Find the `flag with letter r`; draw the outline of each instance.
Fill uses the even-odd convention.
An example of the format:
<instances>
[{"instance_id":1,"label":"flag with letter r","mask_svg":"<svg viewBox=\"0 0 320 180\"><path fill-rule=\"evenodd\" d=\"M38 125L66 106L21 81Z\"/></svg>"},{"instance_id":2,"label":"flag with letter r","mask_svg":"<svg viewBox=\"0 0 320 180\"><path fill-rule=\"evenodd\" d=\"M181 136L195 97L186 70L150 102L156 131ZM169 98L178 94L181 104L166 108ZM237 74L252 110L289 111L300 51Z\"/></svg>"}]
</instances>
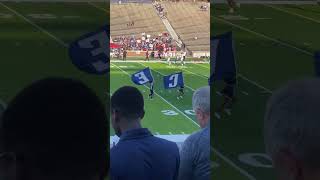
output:
<instances>
[{"instance_id":1,"label":"flag with letter r","mask_svg":"<svg viewBox=\"0 0 320 180\"><path fill-rule=\"evenodd\" d=\"M149 67L146 68L135 73L131 75L131 79L134 83L138 85L142 85L148 83L148 82L152 83L154 81L153 78L152 74Z\"/></svg>"},{"instance_id":2,"label":"flag with letter r","mask_svg":"<svg viewBox=\"0 0 320 180\"><path fill-rule=\"evenodd\" d=\"M177 73L176 73L165 76L163 78L164 85L165 89L175 88L178 87L182 87L184 86L184 82L183 73L181 72Z\"/></svg>"},{"instance_id":3,"label":"flag with letter r","mask_svg":"<svg viewBox=\"0 0 320 180\"><path fill-rule=\"evenodd\" d=\"M79 70L92 74L97 74L101 75L109 72L109 62L110 58L109 47L109 38L110 34L109 29L109 25L107 25L94 32L89 33L84 35L80 37L69 45L69 55L72 62Z\"/></svg>"},{"instance_id":4,"label":"flag with letter r","mask_svg":"<svg viewBox=\"0 0 320 180\"><path fill-rule=\"evenodd\" d=\"M236 77L236 69L235 56L233 44L232 32L228 32L223 34L216 36L211 39L211 47L210 51L211 56L210 67L211 71L209 80L209 84L211 84L216 80L218 80L231 79Z\"/></svg>"}]
</instances>

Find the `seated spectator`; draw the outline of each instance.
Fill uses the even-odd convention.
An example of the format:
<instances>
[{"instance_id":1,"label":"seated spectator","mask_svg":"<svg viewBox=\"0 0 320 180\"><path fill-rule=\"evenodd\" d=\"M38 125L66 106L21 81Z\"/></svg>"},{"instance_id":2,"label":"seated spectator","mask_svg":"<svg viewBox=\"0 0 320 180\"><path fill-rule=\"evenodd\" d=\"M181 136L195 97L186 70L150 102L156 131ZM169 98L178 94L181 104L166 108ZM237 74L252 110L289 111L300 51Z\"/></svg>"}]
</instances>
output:
<instances>
[{"instance_id":1,"label":"seated spectator","mask_svg":"<svg viewBox=\"0 0 320 180\"><path fill-rule=\"evenodd\" d=\"M278 180L315 180L320 179L320 120L319 122L320 113L319 109L320 105L320 79L305 79L290 82L278 90L274 92L268 102L265 115L264 130L264 134L266 149L268 154L272 160Z\"/></svg>"},{"instance_id":2,"label":"seated spectator","mask_svg":"<svg viewBox=\"0 0 320 180\"><path fill-rule=\"evenodd\" d=\"M108 170L108 152L109 148L108 139L109 131L106 113L103 105L94 92L81 82L75 80L62 78L47 78L33 83L22 90L9 104L3 115L0 132L4 142L3 147L3 151L0 157L0 168L6 168L6 170L0 169L0 176L2 180L4 176L9 180L40 180L102 180L106 177Z\"/></svg>"},{"instance_id":3,"label":"seated spectator","mask_svg":"<svg viewBox=\"0 0 320 180\"><path fill-rule=\"evenodd\" d=\"M110 154L110 172L111 180L173 180L177 179L179 166L179 151L177 146L175 143L153 136L147 128L142 128L141 123L145 113L144 108L144 100L142 95L138 89L128 86L124 86L116 91L111 98L112 126L115 131L116 135L120 137L119 143L112 147Z\"/></svg>"},{"instance_id":4,"label":"seated spectator","mask_svg":"<svg viewBox=\"0 0 320 180\"><path fill-rule=\"evenodd\" d=\"M192 105L196 115L196 118L201 128L201 130L194 133L187 138L183 144L180 153L180 161L179 180L209 180L211 175L210 156L210 87L206 86L198 89L194 92L192 100Z\"/></svg>"}]
</instances>

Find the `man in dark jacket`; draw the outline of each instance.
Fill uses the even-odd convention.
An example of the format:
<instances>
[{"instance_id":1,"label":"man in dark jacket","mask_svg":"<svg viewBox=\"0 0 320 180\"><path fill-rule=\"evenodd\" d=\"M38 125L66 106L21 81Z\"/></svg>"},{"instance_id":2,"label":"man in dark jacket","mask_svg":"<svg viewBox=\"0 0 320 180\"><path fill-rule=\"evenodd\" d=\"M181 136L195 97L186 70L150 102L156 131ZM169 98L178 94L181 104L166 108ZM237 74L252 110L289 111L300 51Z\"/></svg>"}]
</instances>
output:
<instances>
[{"instance_id":1,"label":"man in dark jacket","mask_svg":"<svg viewBox=\"0 0 320 180\"><path fill-rule=\"evenodd\" d=\"M142 95L138 89L128 86L126 86L119 89L112 95L111 100L112 122L112 127L114 128L116 135L120 137L119 142L111 149L110 156L111 160L110 169L111 180L173 180L177 179L179 166L179 151L177 146L175 143L153 136L147 128L142 128L141 123L145 113L144 110L144 100Z\"/></svg>"}]
</instances>

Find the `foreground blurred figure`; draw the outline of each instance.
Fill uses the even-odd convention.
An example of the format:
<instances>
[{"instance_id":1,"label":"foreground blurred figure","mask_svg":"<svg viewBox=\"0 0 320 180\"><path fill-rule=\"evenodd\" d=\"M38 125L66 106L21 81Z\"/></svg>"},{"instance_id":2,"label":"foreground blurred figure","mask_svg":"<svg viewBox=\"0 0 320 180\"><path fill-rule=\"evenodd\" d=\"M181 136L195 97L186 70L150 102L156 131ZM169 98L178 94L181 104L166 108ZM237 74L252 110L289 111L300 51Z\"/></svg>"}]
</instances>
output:
<instances>
[{"instance_id":1,"label":"foreground blurred figure","mask_svg":"<svg viewBox=\"0 0 320 180\"><path fill-rule=\"evenodd\" d=\"M273 94L268 103L265 116L264 130L266 149L272 159L276 174L279 180L316 180L320 179L320 97L320 79L305 79L291 82L275 92Z\"/></svg>"},{"instance_id":2,"label":"foreground blurred figure","mask_svg":"<svg viewBox=\"0 0 320 180\"><path fill-rule=\"evenodd\" d=\"M179 151L177 146L175 143L153 136L147 128L142 128L141 123L145 113L144 108L144 100L142 95L139 90L134 87L124 86L116 91L111 98L112 124L115 131L116 135L120 137L118 144L111 148L110 159L111 163L110 172L111 180L174 180L178 178L179 160Z\"/></svg>"},{"instance_id":3,"label":"foreground blurred figure","mask_svg":"<svg viewBox=\"0 0 320 180\"><path fill-rule=\"evenodd\" d=\"M109 131L105 108L93 91L82 83L71 79L57 78L47 78L49 79L40 80L25 88L15 97L4 112L0 131L4 141L3 147L4 149L0 156L0 180L69 180L73 179L82 180L102 180L106 177L108 168L108 135Z\"/></svg>"},{"instance_id":4,"label":"foreground blurred figure","mask_svg":"<svg viewBox=\"0 0 320 180\"><path fill-rule=\"evenodd\" d=\"M210 158L210 87L206 86L198 89L194 92L192 100L192 104L199 124L201 128L201 130L190 135L185 141L182 146L180 154L181 163L179 173L179 180L209 180L211 175Z\"/></svg>"}]
</instances>

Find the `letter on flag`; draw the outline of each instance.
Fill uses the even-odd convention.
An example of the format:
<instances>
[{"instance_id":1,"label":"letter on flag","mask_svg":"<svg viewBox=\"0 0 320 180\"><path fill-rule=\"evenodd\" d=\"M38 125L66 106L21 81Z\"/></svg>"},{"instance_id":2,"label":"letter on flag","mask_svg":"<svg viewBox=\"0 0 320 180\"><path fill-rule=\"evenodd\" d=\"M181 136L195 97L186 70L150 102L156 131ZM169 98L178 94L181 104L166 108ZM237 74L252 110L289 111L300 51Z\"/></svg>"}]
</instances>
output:
<instances>
[{"instance_id":1,"label":"letter on flag","mask_svg":"<svg viewBox=\"0 0 320 180\"><path fill-rule=\"evenodd\" d=\"M109 70L109 62L110 58L109 47L109 35L110 37L109 28L109 24L99 29L98 31L89 33L82 36L70 44L69 49L69 55L72 62L76 67L82 71L92 74L106 74Z\"/></svg>"},{"instance_id":2,"label":"letter on flag","mask_svg":"<svg viewBox=\"0 0 320 180\"><path fill-rule=\"evenodd\" d=\"M211 39L211 50L210 48L211 59L210 63L211 73L209 80L209 84L212 84L215 80L232 79L236 77L236 67L234 50L233 43L232 32L227 32L227 33L216 36Z\"/></svg>"},{"instance_id":3,"label":"letter on flag","mask_svg":"<svg viewBox=\"0 0 320 180\"><path fill-rule=\"evenodd\" d=\"M165 89L167 89L179 87L183 87L184 85L184 80L182 72L178 72L180 73L176 73L168 75L163 77L163 80Z\"/></svg>"},{"instance_id":4,"label":"letter on flag","mask_svg":"<svg viewBox=\"0 0 320 180\"><path fill-rule=\"evenodd\" d=\"M146 68L137 72L133 74L132 74L131 78L134 83L138 85L142 85L148 83L148 82L152 83L153 81L153 77L149 67Z\"/></svg>"}]
</instances>

